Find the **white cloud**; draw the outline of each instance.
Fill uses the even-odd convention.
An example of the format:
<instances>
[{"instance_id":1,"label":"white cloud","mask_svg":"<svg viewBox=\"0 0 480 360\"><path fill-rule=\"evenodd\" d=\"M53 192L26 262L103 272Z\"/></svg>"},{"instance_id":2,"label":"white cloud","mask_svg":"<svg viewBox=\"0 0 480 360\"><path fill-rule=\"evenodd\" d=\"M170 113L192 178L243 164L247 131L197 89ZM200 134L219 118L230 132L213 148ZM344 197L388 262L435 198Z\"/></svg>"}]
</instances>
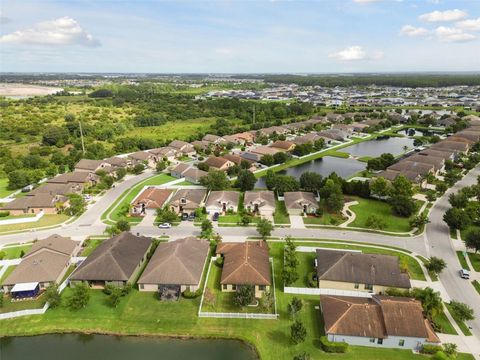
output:
<instances>
[{"instance_id":1,"label":"white cloud","mask_svg":"<svg viewBox=\"0 0 480 360\"><path fill-rule=\"evenodd\" d=\"M451 10L439 11L438 10L428 13L424 14L419 17L420 20L428 22L456 21L463 19L468 16L467 12L457 9L453 9L455 10Z\"/></svg>"},{"instance_id":2,"label":"white cloud","mask_svg":"<svg viewBox=\"0 0 480 360\"><path fill-rule=\"evenodd\" d=\"M343 61L348 61L363 60L367 58L367 54L366 53L362 48L361 46L352 46L343 50L333 53L330 54L329 57L337 59Z\"/></svg>"},{"instance_id":3,"label":"white cloud","mask_svg":"<svg viewBox=\"0 0 480 360\"><path fill-rule=\"evenodd\" d=\"M471 34L463 32L463 30L458 28L439 26L435 31L435 33L440 40L444 42L464 42L473 40L477 37Z\"/></svg>"},{"instance_id":4,"label":"white cloud","mask_svg":"<svg viewBox=\"0 0 480 360\"><path fill-rule=\"evenodd\" d=\"M480 17L476 19L469 19L457 22L455 26L465 30L476 31L480 31Z\"/></svg>"},{"instance_id":5,"label":"white cloud","mask_svg":"<svg viewBox=\"0 0 480 360\"><path fill-rule=\"evenodd\" d=\"M12 33L0 36L0 43L22 44L33 45L48 45L52 46L73 45L78 45L92 47L101 45L98 40L93 38L91 34L86 31L80 26L76 20L67 16L48 21L41 22L30 28L16 31Z\"/></svg>"},{"instance_id":6,"label":"white cloud","mask_svg":"<svg viewBox=\"0 0 480 360\"><path fill-rule=\"evenodd\" d=\"M400 33L402 35L408 36L411 37L418 37L427 35L430 31L426 29L421 27L417 27L410 25L406 25L401 28Z\"/></svg>"}]
</instances>

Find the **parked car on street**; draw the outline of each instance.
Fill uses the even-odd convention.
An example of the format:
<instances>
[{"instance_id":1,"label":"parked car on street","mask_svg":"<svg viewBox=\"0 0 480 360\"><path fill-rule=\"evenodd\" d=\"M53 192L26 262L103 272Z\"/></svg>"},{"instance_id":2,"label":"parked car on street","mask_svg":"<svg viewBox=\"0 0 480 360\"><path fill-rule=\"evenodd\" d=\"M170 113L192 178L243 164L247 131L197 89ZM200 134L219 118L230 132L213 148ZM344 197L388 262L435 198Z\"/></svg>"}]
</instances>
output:
<instances>
[{"instance_id":1,"label":"parked car on street","mask_svg":"<svg viewBox=\"0 0 480 360\"><path fill-rule=\"evenodd\" d=\"M460 271L460 277L464 279L470 279L470 274L468 270L462 269Z\"/></svg>"}]
</instances>

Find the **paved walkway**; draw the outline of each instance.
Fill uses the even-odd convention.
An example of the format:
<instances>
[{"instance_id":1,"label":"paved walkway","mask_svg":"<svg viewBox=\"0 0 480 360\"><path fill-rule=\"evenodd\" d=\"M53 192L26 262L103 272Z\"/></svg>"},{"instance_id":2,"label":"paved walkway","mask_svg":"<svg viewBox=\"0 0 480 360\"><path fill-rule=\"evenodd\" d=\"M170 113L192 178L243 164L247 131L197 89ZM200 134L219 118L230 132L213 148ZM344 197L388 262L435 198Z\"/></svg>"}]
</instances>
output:
<instances>
[{"instance_id":1,"label":"paved walkway","mask_svg":"<svg viewBox=\"0 0 480 360\"><path fill-rule=\"evenodd\" d=\"M344 204L344 206L341 212L344 217L347 217L347 220L343 223L338 226L340 227L346 227L356 219L356 213L349 209L350 206L357 205L359 204L358 201L352 201Z\"/></svg>"}]
</instances>

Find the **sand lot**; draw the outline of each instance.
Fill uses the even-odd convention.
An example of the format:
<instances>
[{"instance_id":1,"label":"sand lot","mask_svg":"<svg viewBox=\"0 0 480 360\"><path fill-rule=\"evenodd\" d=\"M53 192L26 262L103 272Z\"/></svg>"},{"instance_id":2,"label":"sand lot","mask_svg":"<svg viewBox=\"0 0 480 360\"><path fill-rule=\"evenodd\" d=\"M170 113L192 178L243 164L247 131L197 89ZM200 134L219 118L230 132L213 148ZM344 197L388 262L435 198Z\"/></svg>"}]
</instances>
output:
<instances>
[{"instance_id":1,"label":"sand lot","mask_svg":"<svg viewBox=\"0 0 480 360\"><path fill-rule=\"evenodd\" d=\"M53 94L63 90L62 88L33 85L24 84L4 83L0 83L0 96L11 97L20 97L41 96Z\"/></svg>"}]
</instances>

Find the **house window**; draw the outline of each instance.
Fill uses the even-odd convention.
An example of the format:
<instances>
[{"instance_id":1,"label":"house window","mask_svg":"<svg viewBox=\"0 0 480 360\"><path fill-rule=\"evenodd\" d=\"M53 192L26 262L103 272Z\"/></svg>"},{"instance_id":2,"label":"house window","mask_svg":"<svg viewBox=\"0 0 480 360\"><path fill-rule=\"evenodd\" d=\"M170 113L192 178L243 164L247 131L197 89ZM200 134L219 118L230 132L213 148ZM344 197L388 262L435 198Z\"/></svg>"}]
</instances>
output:
<instances>
[{"instance_id":1,"label":"house window","mask_svg":"<svg viewBox=\"0 0 480 360\"><path fill-rule=\"evenodd\" d=\"M235 291L236 291L237 288L236 285L232 285L232 290Z\"/></svg>"},{"instance_id":2,"label":"house window","mask_svg":"<svg viewBox=\"0 0 480 360\"><path fill-rule=\"evenodd\" d=\"M359 284L357 283L355 283L354 286L355 289L359 289Z\"/></svg>"},{"instance_id":3,"label":"house window","mask_svg":"<svg viewBox=\"0 0 480 360\"><path fill-rule=\"evenodd\" d=\"M266 286L264 285L260 285L259 288L260 291L265 291L266 290Z\"/></svg>"},{"instance_id":4,"label":"house window","mask_svg":"<svg viewBox=\"0 0 480 360\"><path fill-rule=\"evenodd\" d=\"M378 346L379 345L382 345L383 343L383 339L379 338L377 341Z\"/></svg>"},{"instance_id":5,"label":"house window","mask_svg":"<svg viewBox=\"0 0 480 360\"><path fill-rule=\"evenodd\" d=\"M371 343L375 343L375 338L370 338L369 341Z\"/></svg>"},{"instance_id":6,"label":"house window","mask_svg":"<svg viewBox=\"0 0 480 360\"><path fill-rule=\"evenodd\" d=\"M405 345L405 340L401 339L401 341L400 339L398 344L401 348L402 347Z\"/></svg>"},{"instance_id":7,"label":"house window","mask_svg":"<svg viewBox=\"0 0 480 360\"><path fill-rule=\"evenodd\" d=\"M364 289L365 287L365 290L373 291L373 285L369 284L365 284Z\"/></svg>"},{"instance_id":8,"label":"house window","mask_svg":"<svg viewBox=\"0 0 480 360\"><path fill-rule=\"evenodd\" d=\"M140 289L144 289L144 285L143 284L139 284L139 287Z\"/></svg>"},{"instance_id":9,"label":"house window","mask_svg":"<svg viewBox=\"0 0 480 360\"><path fill-rule=\"evenodd\" d=\"M222 284L223 290L227 290L227 284L223 284L223 286Z\"/></svg>"}]
</instances>

